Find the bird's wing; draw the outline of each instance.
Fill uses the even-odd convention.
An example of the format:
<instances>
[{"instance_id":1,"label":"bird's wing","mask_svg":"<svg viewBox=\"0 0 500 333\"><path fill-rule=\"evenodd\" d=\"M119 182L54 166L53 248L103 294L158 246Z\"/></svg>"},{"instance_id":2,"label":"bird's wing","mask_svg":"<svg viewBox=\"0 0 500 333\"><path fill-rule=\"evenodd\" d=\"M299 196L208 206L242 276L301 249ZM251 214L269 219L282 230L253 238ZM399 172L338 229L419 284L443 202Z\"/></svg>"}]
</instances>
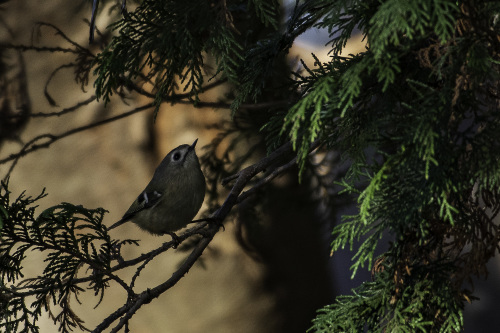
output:
<instances>
[{"instance_id":1,"label":"bird's wing","mask_svg":"<svg viewBox=\"0 0 500 333\"><path fill-rule=\"evenodd\" d=\"M108 230L112 229L116 227L133 218L134 215L143 210L153 207L161 200L163 193L155 190L153 191L148 191L146 190L141 193L129 208L121 219L112 225Z\"/></svg>"}]
</instances>

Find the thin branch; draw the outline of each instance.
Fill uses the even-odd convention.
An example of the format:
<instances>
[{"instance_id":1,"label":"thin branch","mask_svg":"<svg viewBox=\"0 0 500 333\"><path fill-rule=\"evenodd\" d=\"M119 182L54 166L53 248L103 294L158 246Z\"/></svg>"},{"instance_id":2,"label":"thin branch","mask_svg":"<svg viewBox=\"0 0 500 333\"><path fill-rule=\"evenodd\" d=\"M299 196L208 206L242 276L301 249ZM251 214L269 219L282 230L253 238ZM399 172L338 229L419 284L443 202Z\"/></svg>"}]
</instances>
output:
<instances>
[{"instance_id":1,"label":"thin branch","mask_svg":"<svg viewBox=\"0 0 500 333\"><path fill-rule=\"evenodd\" d=\"M111 271L114 271L135 265L147 259L152 256L156 256L164 252L173 246L176 243L172 241L165 243L160 247L149 252L141 255L136 258L121 262L117 265L111 268ZM207 226L207 223L201 223L194 227L189 229L181 235L177 235L178 241L182 243L185 240L193 235L198 233Z\"/></svg>"},{"instance_id":2,"label":"thin branch","mask_svg":"<svg viewBox=\"0 0 500 333\"><path fill-rule=\"evenodd\" d=\"M20 158L26 155L42 148L47 148L55 142L70 135L74 134L115 121L116 120L127 117L136 113L153 107L153 102L111 118L79 127L73 129L58 135L46 133L35 137L29 141L22 147L20 151L0 160L0 165L12 161L13 162L5 176L4 180L8 179L14 168L17 164ZM63 110L58 112L50 113L39 113L31 114L30 117L41 117L60 116L73 111L96 100L96 96L93 96L88 99ZM186 98L189 98L190 94L186 93L182 94L169 96L165 98L165 102L169 102L173 104L178 103L193 103L190 101L182 101ZM223 103L201 102L196 106L201 107L208 107L229 108L229 105ZM205 91L212 89L226 82L226 80L220 80L206 85L204 88ZM130 88L144 95L149 96L147 92L133 84L129 84ZM60 69L67 67L71 65L62 65L52 75ZM51 103L52 99L45 90L45 94ZM48 79L51 80L52 76Z\"/></svg>"},{"instance_id":3,"label":"thin branch","mask_svg":"<svg viewBox=\"0 0 500 333\"><path fill-rule=\"evenodd\" d=\"M277 101L265 102L248 104L244 103L240 105L240 109L255 110L267 109L279 107L285 107L289 105L291 101L287 100L279 100L281 101Z\"/></svg>"},{"instance_id":4,"label":"thin branch","mask_svg":"<svg viewBox=\"0 0 500 333\"><path fill-rule=\"evenodd\" d=\"M243 192L238 198L237 203L239 204L251 195L253 194L260 188L264 185L268 183L272 180L278 176L283 174L285 172L291 168L296 165L297 159L295 156L292 160L285 164L279 167L274 169L270 174L263 178L258 181L252 188L248 190Z\"/></svg>"},{"instance_id":5,"label":"thin branch","mask_svg":"<svg viewBox=\"0 0 500 333\"><path fill-rule=\"evenodd\" d=\"M203 108L224 109L230 109L232 103L221 102L217 102L201 101L194 103L188 100L178 100L174 103L181 104L190 104L194 106L192 107L199 108ZM275 107L281 107L289 105L289 101L283 100L285 101L269 102L249 104L242 104L238 107L241 109L252 110L258 110L267 109ZM177 98L181 95L173 95ZM166 101L170 100L167 96Z\"/></svg>"},{"instance_id":6,"label":"thin branch","mask_svg":"<svg viewBox=\"0 0 500 333\"><path fill-rule=\"evenodd\" d=\"M142 305L147 304L175 285L191 268L212 240L215 234L219 229L218 224L210 224L206 233L178 270L174 272L168 280L154 288L145 290L132 302L126 304L117 310L98 326L96 328L93 332L101 332L117 319L122 316L119 322L111 331L112 333L117 332L123 327Z\"/></svg>"},{"instance_id":7,"label":"thin branch","mask_svg":"<svg viewBox=\"0 0 500 333\"><path fill-rule=\"evenodd\" d=\"M96 100L96 96L94 95L87 99L80 102L70 107L62 109L61 111L55 112L43 112L33 113L27 116L31 118L50 117L54 116L59 117L66 114L76 110L82 107L83 106L87 105ZM8 118L14 118L21 117L21 116L17 114L16 115L12 115Z\"/></svg>"},{"instance_id":8,"label":"thin branch","mask_svg":"<svg viewBox=\"0 0 500 333\"><path fill-rule=\"evenodd\" d=\"M221 102L207 102L199 101L195 103L191 101L187 100L180 100L182 101L177 101L174 103L179 104L189 104L196 108L202 109L201 108L222 109L227 109L231 108L229 103Z\"/></svg>"},{"instance_id":9,"label":"thin branch","mask_svg":"<svg viewBox=\"0 0 500 333\"><path fill-rule=\"evenodd\" d=\"M84 47L70 39L65 33L54 25L50 23L42 22L37 22L37 25L40 27L46 26L55 30L57 35L61 36L62 38L72 45L78 50L81 51L75 53L79 53L83 51L92 57L95 57L89 50L88 48ZM32 44L33 42L33 34L32 36Z\"/></svg>"},{"instance_id":10,"label":"thin branch","mask_svg":"<svg viewBox=\"0 0 500 333\"><path fill-rule=\"evenodd\" d=\"M55 70L54 69L51 73L45 84L44 90L44 94L47 100L51 106L58 106L54 99L51 96L48 91L48 87L53 78L56 76L59 71L63 69L75 67L76 65L73 63L69 63L58 66Z\"/></svg>"},{"instance_id":11,"label":"thin branch","mask_svg":"<svg viewBox=\"0 0 500 333\"><path fill-rule=\"evenodd\" d=\"M287 156L293 152L293 150L291 142L287 142L287 143L283 145L266 157L262 159L258 162L242 170L236 174L228 177L222 180L222 185L225 186L232 180L237 179L237 183L242 179L248 180L260 172L264 170L279 159Z\"/></svg>"},{"instance_id":12,"label":"thin branch","mask_svg":"<svg viewBox=\"0 0 500 333\"><path fill-rule=\"evenodd\" d=\"M271 181L278 176L280 176L291 168L296 165L297 159L297 155L288 162L278 167L274 168L272 172L263 178L262 178L254 185L248 190L240 194L237 200L238 205L240 203L253 194L260 188ZM311 144L310 149L311 155L314 150L320 146L321 143L318 139ZM223 180L227 182L230 177Z\"/></svg>"},{"instance_id":13,"label":"thin branch","mask_svg":"<svg viewBox=\"0 0 500 333\"><path fill-rule=\"evenodd\" d=\"M101 121L96 122L67 131L58 135L50 134L42 134L28 141L18 153L12 154L8 157L0 160L0 165L10 161L14 161L9 170L4 180L8 179L14 167L20 158L32 152L43 148L47 148L57 141L68 136L79 133L86 130L103 125L148 109L153 107L152 102L143 106L138 107L132 110L113 117L108 118ZM47 141L39 143L43 140Z\"/></svg>"},{"instance_id":14,"label":"thin branch","mask_svg":"<svg viewBox=\"0 0 500 333\"><path fill-rule=\"evenodd\" d=\"M81 52L80 51L67 48L57 47L40 47L24 45L18 45L10 43L0 43L0 48L12 49L17 50L22 52L29 51L44 52L48 52L52 53L54 52L71 53L78 54Z\"/></svg>"}]
</instances>

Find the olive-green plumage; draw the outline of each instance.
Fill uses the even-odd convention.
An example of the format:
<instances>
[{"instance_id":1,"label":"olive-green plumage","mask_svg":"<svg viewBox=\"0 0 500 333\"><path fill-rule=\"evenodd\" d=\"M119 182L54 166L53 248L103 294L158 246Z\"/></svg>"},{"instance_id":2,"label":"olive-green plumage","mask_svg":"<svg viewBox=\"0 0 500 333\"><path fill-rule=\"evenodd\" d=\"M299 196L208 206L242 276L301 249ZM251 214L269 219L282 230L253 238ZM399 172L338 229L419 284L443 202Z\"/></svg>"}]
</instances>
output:
<instances>
[{"instance_id":1,"label":"olive-green plumage","mask_svg":"<svg viewBox=\"0 0 500 333\"><path fill-rule=\"evenodd\" d=\"M203 202L205 193L205 179L200 167L199 160L194 150L197 140L191 145L182 145L169 152L156 169L152 179L143 191L132 204L121 219L108 229L112 229L128 221L134 222L141 228L154 234L170 234L186 226L191 222L199 210Z\"/></svg>"}]
</instances>

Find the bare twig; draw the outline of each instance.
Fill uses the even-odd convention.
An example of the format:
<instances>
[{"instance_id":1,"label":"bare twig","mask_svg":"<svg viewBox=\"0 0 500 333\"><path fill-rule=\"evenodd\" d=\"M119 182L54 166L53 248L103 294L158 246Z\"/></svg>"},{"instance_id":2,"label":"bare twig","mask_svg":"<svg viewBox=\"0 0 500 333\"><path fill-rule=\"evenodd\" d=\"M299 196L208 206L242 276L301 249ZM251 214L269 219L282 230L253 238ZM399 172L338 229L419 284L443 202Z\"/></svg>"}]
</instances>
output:
<instances>
[{"instance_id":1,"label":"bare twig","mask_svg":"<svg viewBox=\"0 0 500 333\"><path fill-rule=\"evenodd\" d=\"M113 328L111 332L118 332L141 306L148 303L176 284L190 269L211 241L219 228L218 224L203 223L201 227L197 227L190 229L189 236L195 233L199 233L200 229L204 229L203 237L178 270L174 272L172 276L168 280L153 288L145 290L132 299L127 301L125 304L110 315L99 325L92 332L101 332L108 327L118 318L122 317L116 327ZM172 247L174 242L168 242L158 249L153 251L146 255L142 255L141 259L149 262L154 251L153 255L157 255ZM122 268L125 265L130 265L131 261L117 265ZM186 239L187 232L179 237L181 241Z\"/></svg>"},{"instance_id":2,"label":"bare twig","mask_svg":"<svg viewBox=\"0 0 500 333\"><path fill-rule=\"evenodd\" d=\"M52 53L54 52L69 53L74 53L79 55L80 51L67 48L57 47L41 47L25 45L21 45L9 43L0 43L0 48L11 49L17 50L22 52L29 51L44 52L48 52Z\"/></svg>"},{"instance_id":3,"label":"bare twig","mask_svg":"<svg viewBox=\"0 0 500 333\"><path fill-rule=\"evenodd\" d=\"M289 169L296 165L297 157L294 157L291 161L281 166L274 169L270 174L265 177L261 179L250 189L241 193L236 203L240 203L253 194L260 188L278 176L281 175Z\"/></svg>"},{"instance_id":4,"label":"bare twig","mask_svg":"<svg viewBox=\"0 0 500 333\"><path fill-rule=\"evenodd\" d=\"M280 166L273 169L271 173L266 176L262 178L254 185L248 190L240 194L237 200L238 205L240 203L253 194L260 188L271 181L276 177L281 175L291 168L296 165L297 160L297 156L294 156L290 161ZM311 144L310 149L311 152L318 148L321 142L317 140ZM231 177L227 177L227 178L223 180L227 181ZM272 160L267 164L273 164Z\"/></svg>"},{"instance_id":5,"label":"bare twig","mask_svg":"<svg viewBox=\"0 0 500 333\"><path fill-rule=\"evenodd\" d=\"M71 107L65 108L60 111L56 112L39 112L30 114L28 117L32 118L49 117L55 116L58 117L74 111L82 107L83 106L87 105L96 100L96 96L94 95L87 99L77 103ZM20 115L16 114L12 115L8 118L16 118L21 117Z\"/></svg>"},{"instance_id":6,"label":"bare twig","mask_svg":"<svg viewBox=\"0 0 500 333\"><path fill-rule=\"evenodd\" d=\"M58 66L55 70L54 69L51 73L45 84L44 90L44 94L47 100L51 106L57 106L57 104L53 98L51 96L48 91L48 88L50 83L60 70L69 68L76 67L76 64L72 63L69 63Z\"/></svg>"},{"instance_id":7,"label":"bare twig","mask_svg":"<svg viewBox=\"0 0 500 333\"><path fill-rule=\"evenodd\" d=\"M47 148L58 140L80 132L112 122L119 119L127 117L134 114L153 107L153 103L151 103L135 108L132 110L113 117L108 118L103 120L69 130L58 135L50 134L42 134L28 141L18 153L12 154L8 157L0 160L0 165L10 161L14 161L9 170L4 180L8 179L14 167L20 158L32 152L43 148Z\"/></svg>"},{"instance_id":8,"label":"bare twig","mask_svg":"<svg viewBox=\"0 0 500 333\"><path fill-rule=\"evenodd\" d=\"M142 305L147 304L175 285L190 269L201 255L213 238L219 227L216 223L209 225L206 233L178 270L174 272L170 278L166 281L152 289L148 289L139 294L133 301L127 303L117 310L102 322L93 332L101 332L117 319L122 317L117 325L110 332L118 332L136 312Z\"/></svg>"},{"instance_id":9,"label":"bare twig","mask_svg":"<svg viewBox=\"0 0 500 333\"><path fill-rule=\"evenodd\" d=\"M88 54L89 56L94 57L94 56L90 51L89 49L75 42L68 37L64 32L54 25L50 23L44 22L37 22L38 27L40 28L44 26L51 28L56 31L57 36L58 35L70 44L74 46L78 51L76 52L78 53L82 51ZM32 37L32 44L33 42L33 35Z\"/></svg>"}]
</instances>

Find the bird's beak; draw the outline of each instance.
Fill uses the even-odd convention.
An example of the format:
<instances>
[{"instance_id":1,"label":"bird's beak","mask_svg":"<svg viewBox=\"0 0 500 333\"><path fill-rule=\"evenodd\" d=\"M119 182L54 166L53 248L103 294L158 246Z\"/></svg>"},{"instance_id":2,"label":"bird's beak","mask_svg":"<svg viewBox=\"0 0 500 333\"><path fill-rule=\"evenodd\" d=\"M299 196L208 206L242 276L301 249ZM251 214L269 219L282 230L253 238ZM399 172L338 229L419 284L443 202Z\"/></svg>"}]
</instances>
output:
<instances>
[{"instance_id":1,"label":"bird's beak","mask_svg":"<svg viewBox=\"0 0 500 333\"><path fill-rule=\"evenodd\" d=\"M189 150L194 150L195 147L197 143L198 139L197 138L189 148Z\"/></svg>"}]
</instances>

